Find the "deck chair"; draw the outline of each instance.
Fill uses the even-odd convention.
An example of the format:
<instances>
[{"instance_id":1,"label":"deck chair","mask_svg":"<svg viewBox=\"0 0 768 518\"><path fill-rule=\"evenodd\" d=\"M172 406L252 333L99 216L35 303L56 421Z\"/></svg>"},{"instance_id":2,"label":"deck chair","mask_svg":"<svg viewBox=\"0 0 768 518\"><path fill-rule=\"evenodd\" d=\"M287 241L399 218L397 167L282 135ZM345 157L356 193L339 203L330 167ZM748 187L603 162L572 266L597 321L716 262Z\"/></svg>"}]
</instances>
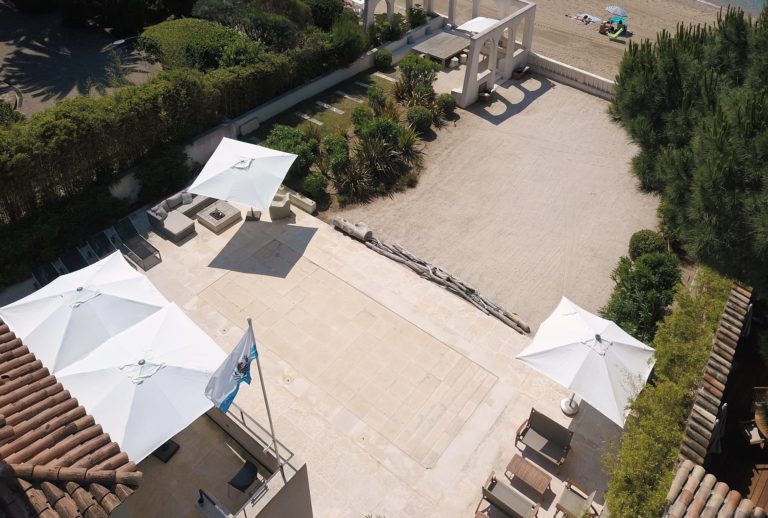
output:
<instances>
[{"instance_id":1,"label":"deck chair","mask_svg":"<svg viewBox=\"0 0 768 518\"><path fill-rule=\"evenodd\" d=\"M232 487L240 491L245 493L254 482L258 480L258 470L256 465L250 461L246 461L238 473L227 483Z\"/></svg>"},{"instance_id":2,"label":"deck chair","mask_svg":"<svg viewBox=\"0 0 768 518\"><path fill-rule=\"evenodd\" d=\"M86 261L81 254L76 248L72 248L63 253L60 257L61 262L62 262L69 272L73 272L83 268L88 265Z\"/></svg>"},{"instance_id":3,"label":"deck chair","mask_svg":"<svg viewBox=\"0 0 768 518\"><path fill-rule=\"evenodd\" d=\"M567 481L559 500L556 505L556 510L563 513L566 518L578 518L598 516L598 512L594 509L593 502L596 494L596 490L588 495L582 490L576 486L573 482Z\"/></svg>"},{"instance_id":4,"label":"deck chair","mask_svg":"<svg viewBox=\"0 0 768 518\"><path fill-rule=\"evenodd\" d=\"M88 238L87 242L96 254L98 259L103 259L116 251L115 246L110 241L108 237L102 232L99 232Z\"/></svg>"},{"instance_id":5,"label":"deck chair","mask_svg":"<svg viewBox=\"0 0 768 518\"><path fill-rule=\"evenodd\" d=\"M130 260L145 271L160 263L162 259L159 251L138 233L129 218L125 218L114 224L114 229L119 239L113 241L114 245Z\"/></svg>"},{"instance_id":6,"label":"deck chair","mask_svg":"<svg viewBox=\"0 0 768 518\"><path fill-rule=\"evenodd\" d=\"M59 276L59 272L55 269L51 263L45 263L38 266L33 269L33 279L35 288L38 289L48 284Z\"/></svg>"}]
</instances>

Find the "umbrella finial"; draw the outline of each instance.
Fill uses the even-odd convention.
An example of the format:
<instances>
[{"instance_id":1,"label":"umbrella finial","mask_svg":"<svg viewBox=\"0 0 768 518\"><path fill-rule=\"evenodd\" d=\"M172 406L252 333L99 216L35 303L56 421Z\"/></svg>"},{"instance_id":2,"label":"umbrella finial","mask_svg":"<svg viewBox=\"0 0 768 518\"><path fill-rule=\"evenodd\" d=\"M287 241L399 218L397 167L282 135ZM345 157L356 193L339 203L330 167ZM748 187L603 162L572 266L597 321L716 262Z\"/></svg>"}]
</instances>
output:
<instances>
[{"instance_id":1,"label":"umbrella finial","mask_svg":"<svg viewBox=\"0 0 768 518\"><path fill-rule=\"evenodd\" d=\"M600 334L595 334L595 338L596 342L600 343L602 342L602 338L601 338Z\"/></svg>"}]
</instances>

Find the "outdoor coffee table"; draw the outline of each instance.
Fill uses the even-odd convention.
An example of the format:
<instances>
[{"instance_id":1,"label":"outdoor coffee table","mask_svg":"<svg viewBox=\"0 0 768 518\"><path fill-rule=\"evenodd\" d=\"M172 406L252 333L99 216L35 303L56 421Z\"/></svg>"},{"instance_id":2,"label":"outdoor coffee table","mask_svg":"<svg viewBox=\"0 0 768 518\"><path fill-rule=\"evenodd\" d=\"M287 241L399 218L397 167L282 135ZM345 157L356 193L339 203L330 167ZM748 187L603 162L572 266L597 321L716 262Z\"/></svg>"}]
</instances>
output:
<instances>
[{"instance_id":1,"label":"outdoor coffee table","mask_svg":"<svg viewBox=\"0 0 768 518\"><path fill-rule=\"evenodd\" d=\"M505 473L509 478L516 477L521 480L538 494L542 499L551 482L551 477L546 473L516 453L507 466Z\"/></svg>"},{"instance_id":2,"label":"outdoor coffee table","mask_svg":"<svg viewBox=\"0 0 768 518\"><path fill-rule=\"evenodd\" d=\"M240 210L225 201L219 200L203 209L195 215L198 222L215 233L218 234L242 218Z\"/></svg>"}]
</instances>

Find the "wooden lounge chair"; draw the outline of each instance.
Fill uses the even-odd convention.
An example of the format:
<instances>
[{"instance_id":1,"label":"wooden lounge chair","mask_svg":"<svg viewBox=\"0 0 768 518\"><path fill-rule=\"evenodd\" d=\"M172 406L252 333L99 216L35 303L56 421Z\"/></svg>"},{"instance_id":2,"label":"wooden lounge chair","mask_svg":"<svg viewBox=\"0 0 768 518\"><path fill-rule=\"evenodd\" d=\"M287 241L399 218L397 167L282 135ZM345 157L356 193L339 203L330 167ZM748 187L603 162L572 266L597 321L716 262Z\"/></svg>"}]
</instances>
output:
<instances>
[{"instance_id":1,"label":"wooden lounge chair","mask_svg":"<svg viewBox=\"0 0 768 518\"><path fill-rule=\"evenodd\" d=\"M535 504L515 489L501 481L496 479L494 472L491 472L490 476L482 488L483 499L485 500L504 513L513 518L536 518L539 509L539 505Z\"/></svg>"},{"instance_id":2,"label":"wooden lounge chair","mask_svg":"<svg viewBox=\"0 0 768 518\"><path fill-rule=\"evenodd\" d=\"M528 448L537 452L558 467L564 462L570 448L573 432L541 413L532 408L528 419L521 424L516 433L515 440L515 447L520 441Z\"/></svg>"},{"instance_id":3,"label":"wooden lounge chair","mask_svg":"<svg viewBox=\"0 0 768 518\"><path fill-rule=\"evenodd\" d=\"M116 223L114 226L115 231L119 239L113 241L115 246L130 260L145 271L162 261L159 251L145 239L139 235L129 218L124 218Z\"/></svg>"},{"instance_id":4,"label":"wooden lounge chair","mask_svg":"<svg viewBox=\"0 0 768 518\"><path fill-rule=\"evenodd\" d=\"M588 495L571 481L567 481L565 486L556 505L556 513L561 512L566 518L580 518L598 516L597 512L593 506L593 501L597 491L594 491Z\"/></svg>"}]
</instances>

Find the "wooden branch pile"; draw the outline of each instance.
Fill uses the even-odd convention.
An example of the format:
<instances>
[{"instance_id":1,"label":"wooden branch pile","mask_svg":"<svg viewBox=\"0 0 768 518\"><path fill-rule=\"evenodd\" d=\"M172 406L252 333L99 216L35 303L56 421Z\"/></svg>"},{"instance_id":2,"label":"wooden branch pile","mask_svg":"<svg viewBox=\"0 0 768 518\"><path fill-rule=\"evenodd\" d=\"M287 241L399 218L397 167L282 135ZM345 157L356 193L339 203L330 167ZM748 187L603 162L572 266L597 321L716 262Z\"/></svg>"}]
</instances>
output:
<instances>
[{"instance_id":1,"label":"wooden branch pile","mask_svg":"<svg viewBox=\"0 0 768 518\"><path fill-rule=\"evenodd\" d=\"M431 281L441 286L472 304L485 314L491 315L498 319L521 334L530 333L529 325L519 318L518 314L508 312L502 307L480 294L477 290L456 278L447 272L415 256L397 244L389 245L381 242L373 236L371 230L363 223L352 224L348 221L338 216L334 220L334 227L347 235L363 242L369 248L384 256L409 268L422 277Z\"/></svg>"}]
</instances>

